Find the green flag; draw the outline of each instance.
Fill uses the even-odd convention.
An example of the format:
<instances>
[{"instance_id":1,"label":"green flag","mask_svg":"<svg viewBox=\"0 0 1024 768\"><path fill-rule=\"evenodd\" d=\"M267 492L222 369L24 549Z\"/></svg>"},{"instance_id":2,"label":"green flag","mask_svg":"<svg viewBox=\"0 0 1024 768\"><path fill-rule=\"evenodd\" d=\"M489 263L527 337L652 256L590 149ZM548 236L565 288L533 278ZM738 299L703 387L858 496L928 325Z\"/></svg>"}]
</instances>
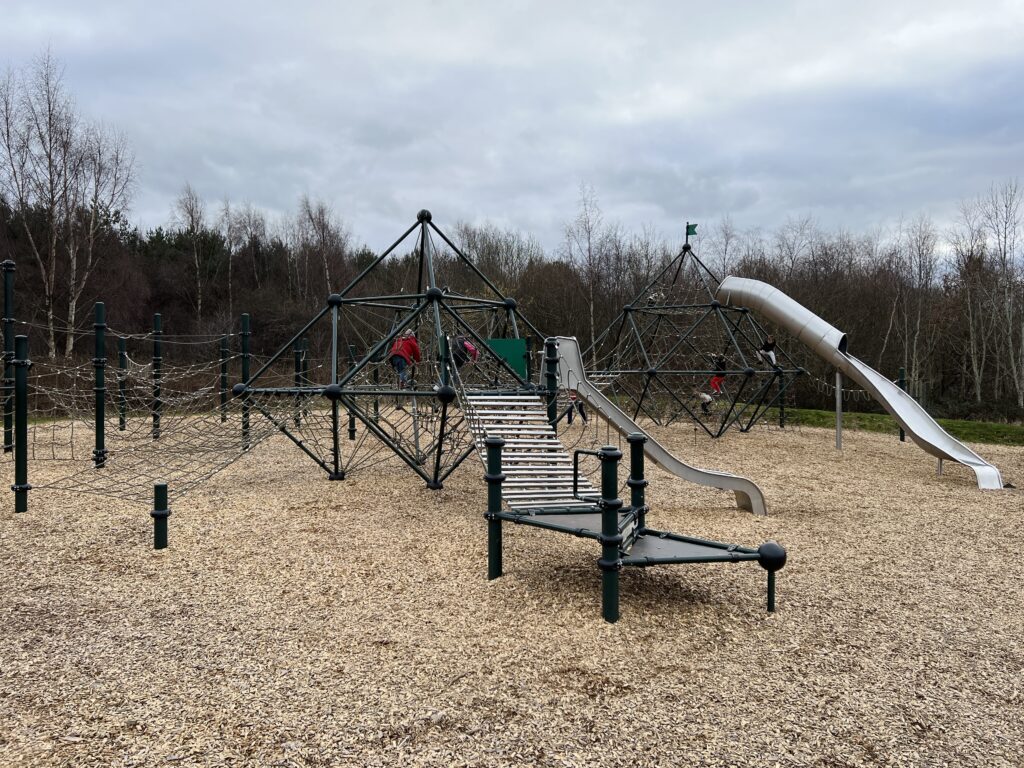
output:
<instances>
[{"instance_id":1,"label":"green flag","mask_svg":"<svg viewBox=\"0 0 1024 768\"><path fill-rule=\"evenodd\" d=\"M687 223L686 228L686 236L688 237L696 234L697 224L693 224Z\"/></svg>"}]
</instances>

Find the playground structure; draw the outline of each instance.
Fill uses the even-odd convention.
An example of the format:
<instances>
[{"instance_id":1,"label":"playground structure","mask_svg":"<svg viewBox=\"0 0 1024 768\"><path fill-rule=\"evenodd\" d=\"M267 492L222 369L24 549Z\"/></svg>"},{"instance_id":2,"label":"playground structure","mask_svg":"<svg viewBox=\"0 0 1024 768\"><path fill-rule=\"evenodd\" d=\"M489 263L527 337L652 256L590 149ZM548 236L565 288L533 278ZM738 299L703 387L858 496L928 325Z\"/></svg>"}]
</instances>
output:
<instances>
[{"instance_id":1,"label":"playground structure","mask_svg":"<svg viewBox=\"0 0 1024 768\"><path fill-rule=\"evenodd\" d=\"M1005 487L999 470L941 428L917 402L899 386L847 352L848 339L846 335L777 289L760 281L730 276L721 282L716 295L727 303L740 302L786 330L840 372L858 382L888 411L919 446L939 460L939 472L944 459L960 463L974 471L979 489L1000 490Z\"/></svg>"},{"instance_id":2,"label":"playground structure","mask_svg":"<svg viewBox=\"0 0 1024 768\"><path fill-rule=\"evenodd\" d=\"M757 355L767 333L745 308L721 301L716 292L719 280L694 252L688 238L695 225L687 225L687 239L678 254L670 260L620 313L583 354L591 382L607 395L633 422L644 418L662 427L688 420L712 438L722 437L731 426L746 432L774 410L781 427L786 423L786 396L802 371L781 348L776 348L774 363ZM720 373L724 378L720 392L708 386L710 379Z\"/></svg>"},{"instance_id":3,"label":"playground structure","mask_svg":"<svg viewBox=\"0 0 1024 768\"><path fill-rule=\"evenodd\" d=\"M774 609L774 574L786 557L777 545L756 550L648 529L642 493L619 516L620 539L610 538L596 519L615 506L607 470L581 467L580 457L600 455L605 463L622 452L606 438L629 439L641 447L649 441L624 415L597 406L592 428L557 431L559 405L572 387L593 403L599 400L586 383L573 341L573 365L559 364L556 339L548 339L544 373L534 370L531 351L543 337L518 309L433 222L429 211L421 211L413 225L326 304L273 355L260 359L250 352L251 319L244 314L238 332L223 336L176 338L166 334L159 314L150 333L118 334L116 389L107 387L107 326L105 304L97 304L92 339L96 353L91 363L37 370L29 380L27 337L18 335L6 369L12 371L14 400L15 511L27 511L29 490L82 491L140 501L153 497L156 546L166 546L168 504L273 435L283 434L334 481L397 456L434 490L475 451L484 462L497 439L502 441L505 510L488 509L488 520L506 519L600 539L605 550L601 566L606 573L634 565L757 560L769 571L769 608ZM677 463L675 472L685 479L736 491L741 506L763 513L765 504L754 483L720 473L708 473ZM411 330L418 340L420 356L404 381L390 361L393 343ZM28 481L29 452L35 462L47 456L74 470L34 487ZM205 362L174 366L165 359L167 344L200 345ZM470 363L453 348L468 339L480 354ZM394 252L415 231L413 250L402 259ZM649 452L672 471L667 454L652 441ZM240 363L241 381L230 387L232 361ZM605 618L615 621L619 610L606 601ZM643 462L634 466L633 484L639 483ZM34 402L31 440L29 430L30 396ZM573 439L574 455L563 444L562 437ZM13 318L13 302L8 302L4 317ZM391 270L381 267L391 255ZM240 350L230 349L235 336Z\"/></svg>"}]
</instances>

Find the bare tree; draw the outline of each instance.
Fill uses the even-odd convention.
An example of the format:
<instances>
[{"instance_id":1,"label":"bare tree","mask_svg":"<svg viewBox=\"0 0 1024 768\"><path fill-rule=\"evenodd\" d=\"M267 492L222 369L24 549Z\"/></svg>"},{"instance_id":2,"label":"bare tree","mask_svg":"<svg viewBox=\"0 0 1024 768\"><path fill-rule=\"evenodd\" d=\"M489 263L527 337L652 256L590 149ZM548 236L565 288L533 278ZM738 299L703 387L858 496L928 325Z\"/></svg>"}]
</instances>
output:
<instances>
[{"instance_id":1,"label":"bare tree","mask_svg":"<svg viewBox=\"0 0 1024 768\"><path fill-rule=\"evenodd\" d=\"M1018 406L1024 407L1024 317L1019 298L1022 276L1018 259L1021 255L1022 213L1024 194L1016 180L1010 180L997 187L993 185L988 194L979 204L982 219L998 281L996 306L999 319L997 332L1000 361L1007 369L1015 391Z\"/></svg>"},{"instance_id":2,"label":"bare tree","mask_svg":"<svg viewBox=\"0 0 1024 768\"><path fill-rule=\"evenodd\" d=\"M336 270L340 269L347 253L351 237L348 231L336 217L330 207L324 201L312 201L307 195L303 195L300 200L297 228L299 239L299 246L305 251L311 251L319 256L323 271L324 287L325 293L330 293L333 288L331 269L333 264Z\"/></svg>"},{"instance_id":3,"label":"bare tree","mask_svg":"<svg viewBox=\"0 0 1024 768\"><path fill-rule=\"evenodd\" d=\"M189 243L194 270L195 304L198 324L202 322L203 308L203 297L205 270L205 256L203 252L202 240L205 228L205 208L202 200L191 184L187 183L175 203L174 211L176 221Z\"/></svg>"},{"instance_id":4,"label":"bare tree","mask_svg":"<svg viewBox=\"0 0 1024 768\"><path fill-rule=\"evenodd\" d=\"M900 262L901 280L905 286L902 296L902 317L901 332L904 350L903 363L907 371L911 392L921 398L923 372L935 349L938 337L927 316L933 301L939 261L937 251L938 235L928 214L921 214L903 227L900 236Z\"/></svg>"},{"instance_id":5,"label":"bare tree","mask_svg":"<svg viewBox=\"0 0 1024 768\"><path fill-rule=\"evenodd\" d=\"M582 272L583 284L587 300L589 340L591 346L596 339L595 302L602 280L602 263L607 242L607 232L599 205L593 188L581 183L577 214L572 223L566 226L564 252L568 262ZM597 367L596 352L594 349L592 364Z\"/></svg>"}]
</instances>

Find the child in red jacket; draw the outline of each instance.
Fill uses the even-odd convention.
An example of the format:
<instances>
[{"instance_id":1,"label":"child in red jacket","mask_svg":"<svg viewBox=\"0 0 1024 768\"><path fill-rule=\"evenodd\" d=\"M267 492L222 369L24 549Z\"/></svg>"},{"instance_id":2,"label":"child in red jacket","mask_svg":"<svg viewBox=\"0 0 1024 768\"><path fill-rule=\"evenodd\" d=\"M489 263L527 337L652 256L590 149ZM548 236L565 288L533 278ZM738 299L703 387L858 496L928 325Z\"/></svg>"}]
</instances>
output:
<instances>
[{"instance_id":1,"label":"child in red jacket","mask_svg":"<svg viewBox=\"0 0 1024 768\"><path fill-rule=\"evenodd\" d=\"M407 328L395 341L390 351L390 362L398 376L400 389L404 389L408 385L409 375L408 367L420 363L421 357L420 349L414 331Z\"/></svg>"}]
</instances>

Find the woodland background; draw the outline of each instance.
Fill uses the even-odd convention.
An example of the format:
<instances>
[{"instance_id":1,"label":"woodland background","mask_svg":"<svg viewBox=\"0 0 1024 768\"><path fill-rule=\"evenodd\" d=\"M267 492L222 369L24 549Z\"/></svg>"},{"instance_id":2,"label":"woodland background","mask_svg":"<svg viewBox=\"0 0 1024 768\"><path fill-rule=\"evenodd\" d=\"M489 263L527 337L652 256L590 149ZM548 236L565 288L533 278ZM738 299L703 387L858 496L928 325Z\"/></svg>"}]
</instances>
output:
<instances>
[{"instance_id":1,"label":"woodland background","mask_svg":"<svg viewBox=\"0 0 1024 768\"><path fill-rule=\"evenodd\" d=\"M185 180L165 226L143 232L128 222L136 170L130 143L116 129L82 116L65 85L60 64L47 54L25 69L8 71L0 81L0 257L17 262L15 318L30 323L33 357L88 359L92 353L80 336L91 331L93 301L106 301L111 326L144 333L160 311L168 334L217 335L236 329L240 312L253 314L254 348L269 353L322 307L326 295L341 288L376 256L373 250L354 239L343 214L323 200L303 195L291 215L272 219L250 201L204 200ZM926 210L903 219L896 228L866 232L824 231L810 218L792 219L770 229L740 229L727 217L700 226L692 242L699 257L720 277L730 274L766 280L849 334L851 352L893 378L905 366L910 390L937 415L1019 422L1024 418L1024 248L1022 244L1022 190L1016 179L996 180L985 194L960 201L957 220L940 228ZM593 191L581 185L578 209L566 212L565 240L559 248L547 252L530 235L488 224L437 223L502 291L517 298L521 310L542 332L577 335L585 345L613 320L665 261L677 255L681 243L646 228L636 231L604 217ZM829 395L805 384L798 392L799 405L828 407ZM795 359L815 373L816 363L804 349L779 339ZM385 264L397 275L409 268L413 255L406 250ZM396 222L395 238L414 221L412 211L408 222Z\"/></svg>"}]
</instances>

